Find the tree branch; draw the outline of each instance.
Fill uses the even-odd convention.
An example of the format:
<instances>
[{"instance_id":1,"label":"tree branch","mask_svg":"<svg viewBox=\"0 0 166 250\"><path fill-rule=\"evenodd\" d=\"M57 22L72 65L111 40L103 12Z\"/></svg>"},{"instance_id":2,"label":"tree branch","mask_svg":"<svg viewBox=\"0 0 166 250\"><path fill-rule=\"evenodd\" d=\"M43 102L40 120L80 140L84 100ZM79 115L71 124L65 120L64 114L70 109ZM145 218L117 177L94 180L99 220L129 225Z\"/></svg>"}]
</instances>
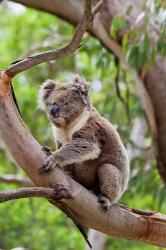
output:
<instances>
[{"instance_id":1,"label":"tree branch","mask_svg":"<svg viewBox=\"0 0 166 250\"><path fill-rule=\"evenodd\" d=\"M49 199L53 198L54 196L54 190L52 188L34 187L27 187L25 188L21 188L14 190L7 191L1 192L0 193L0 203L15 199L25 198L34 197L43 197Z\"/></svg>"},{"instance_id":2,"label":"tree branch","mask_svg":"<svg viewBox=\"0 0 166 250\"><path fill-rule=\"evenodd\" d=\"M14 184L16 184L23 187L30 187L34 186L32 182L29 180L25 178L21 178L20 176L8 174L2 175L1 173L0 178L0 182Z\"/></svg>"},{"instance_id":3,"label":"tree branch","mask_svg":"<svg viewBox=\"0 0 166 250\"><path fill-rule=\"evenodd\" d=\"M7 69L6 68L5 72L8 76L13 77L18 73L22 72L35 66L41 63L48 61L56 60L67 56L71 54L77 49L78 49L82 38L84 34L87 30L88 28L91 24L93 20L93 18L97 13L103 6L104 2L102 0L97 4L92 13L91 12L91 1L89 0L85 0L85 7L84 14L76 29L72 39L71 39L70 43L63 47L59 49L45 52L32 56L30 56L23 60L14 64Z\"/></svg>"},{"instance_id":4,"label":"tree branch","mask_svg":"<svg viewBox=\"0 0 166 250\"><path fill-rule=\"evenodd\" d=\"M42 148L29 132L21 119L19 114L13 102L10 84L10 78L2 71L0 78L0 133L10 152L20 167L24 170L35 185L42 187L51 187L57 185L64 185L69 190L73 197L69 199L64 198L62 204L67 206L77 217L80 223L85 226L102 232L109 235L121 238L139 241L162 247L166 247L166 216L160 214L155 212L149 212L131 209L116 204L111 207L108 212L104 213L100 207L99 208L97 197L91 193L64 173L61 169L56 168L49 172L42 174L39 170L43 162L47 157L42 150ZM54 201L53 203L58 207L62 208L61 204Z\"/></svg>"}]
</instances>

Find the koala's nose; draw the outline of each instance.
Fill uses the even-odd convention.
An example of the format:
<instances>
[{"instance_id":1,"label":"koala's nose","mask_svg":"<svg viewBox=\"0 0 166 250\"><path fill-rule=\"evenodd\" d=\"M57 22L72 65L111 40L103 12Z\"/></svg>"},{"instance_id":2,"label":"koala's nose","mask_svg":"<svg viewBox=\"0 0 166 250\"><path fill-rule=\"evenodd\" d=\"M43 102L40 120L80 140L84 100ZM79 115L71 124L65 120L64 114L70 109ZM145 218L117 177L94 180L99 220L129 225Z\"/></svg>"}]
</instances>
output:
<instances>
[{"instance_id":1,"label":"koala's nose","mask_svg":"<svg viewBox=\"0 0 166 250\"><path fill-rule=\"evenodd\" d=\"M53 105L52 103L50 110L50 114L54 116L55 114L57 116L60 110L60 108L58 104L54 103Z\"/></svg>"}]
</instances>

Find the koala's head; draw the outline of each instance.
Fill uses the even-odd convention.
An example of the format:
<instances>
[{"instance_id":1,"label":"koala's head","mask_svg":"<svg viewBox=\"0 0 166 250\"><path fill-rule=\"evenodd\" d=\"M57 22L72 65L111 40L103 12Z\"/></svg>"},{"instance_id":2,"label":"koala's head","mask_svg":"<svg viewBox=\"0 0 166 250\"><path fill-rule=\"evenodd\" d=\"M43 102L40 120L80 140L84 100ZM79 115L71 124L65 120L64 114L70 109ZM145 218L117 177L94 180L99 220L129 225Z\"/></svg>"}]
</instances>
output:
<instances>
[{"instance_id":1,"label":"koala's head","mask_svg":"<svg viewBox=\"0 0 166 250\"><path fill-rule=\"evenodd\" d=\"M85 80L78 75L75 75L75 76L72 83L68 84L61 84L55 81L51 80L47 80L41 87L39 93L39 107L45 111L46 111L48 117L53 124L58 127L65 127L69 125L86 110L89 109L90 106L88 94L88 86Z\"/></svg>"}]
</instances>

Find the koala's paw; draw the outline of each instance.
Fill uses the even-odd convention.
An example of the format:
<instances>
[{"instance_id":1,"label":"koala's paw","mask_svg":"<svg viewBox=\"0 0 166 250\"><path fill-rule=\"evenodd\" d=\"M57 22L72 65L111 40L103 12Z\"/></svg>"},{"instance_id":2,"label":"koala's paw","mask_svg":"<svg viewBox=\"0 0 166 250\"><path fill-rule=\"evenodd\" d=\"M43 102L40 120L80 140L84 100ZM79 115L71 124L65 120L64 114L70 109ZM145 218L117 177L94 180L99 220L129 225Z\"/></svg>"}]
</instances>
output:
<instances>
[{"instance_id":1,"label":"koala's paw","mask_svg":"<svg viewBox=\"0 0 166 250\"><path fill-rule=\"evenodd\" d=\"M47 172L54 168L56 165L56 161L54 155L53 154L49 156L48 157L44 162L41 168L40 169L41 172Z\"/></svg>"},{"instance_id":2,"label":"koala's paw","mask_svg":"<svg viewBox=\"0 0 166 250\"><path fill-rule=\"evenodd\" d=\"M52 153L51 149L49 147L45 146L44 147L43 145L42 150L47 156L50 156Z\"/></svg>"},{"instance_id":3,"label":"koala's paw","mask_svg":"<svg viewBox=\"0 0 166 250\"><path fill-rule=\"evenodd\" d=\"M110 200L106 197L102 195L99 195L98 200L98 201L100 205L100 208L101 206L104 210L105 211L106 211L110 208L111 204Z\"/></svg>"}]
</instances>

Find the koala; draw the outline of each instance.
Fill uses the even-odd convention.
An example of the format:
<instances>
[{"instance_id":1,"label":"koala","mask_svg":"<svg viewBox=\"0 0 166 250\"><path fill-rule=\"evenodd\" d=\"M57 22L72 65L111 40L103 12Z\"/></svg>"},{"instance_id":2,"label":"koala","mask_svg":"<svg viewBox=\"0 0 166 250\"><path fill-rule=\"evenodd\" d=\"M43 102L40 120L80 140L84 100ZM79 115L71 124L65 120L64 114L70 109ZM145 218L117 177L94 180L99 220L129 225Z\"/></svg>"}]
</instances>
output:
<instances>
[{"instance_id":1,"label":"koala","mask_svg":"<svg viewBox=\"0 0 166 250\"><path fill-rule=\"evenodd\" d=\"M52 153L48 157L44 162L42 168L43 171L48 171L57 166L61 167L70 173L74 179L88 189L93 190L99 196L98 200L101 207L106 210L114 203L118 201L124 192L127 186L129 177L129 166L126 152L119 135L110 122L101 116L93 106L89 97L89 88L85 80L78 75L75 75L73 81L67 84L62 84L56 81L48 80L41 86L39 93L39 105L46 113L52 125L54 135L57 147L57 151Z\"/></svg>"}]
</instances>

